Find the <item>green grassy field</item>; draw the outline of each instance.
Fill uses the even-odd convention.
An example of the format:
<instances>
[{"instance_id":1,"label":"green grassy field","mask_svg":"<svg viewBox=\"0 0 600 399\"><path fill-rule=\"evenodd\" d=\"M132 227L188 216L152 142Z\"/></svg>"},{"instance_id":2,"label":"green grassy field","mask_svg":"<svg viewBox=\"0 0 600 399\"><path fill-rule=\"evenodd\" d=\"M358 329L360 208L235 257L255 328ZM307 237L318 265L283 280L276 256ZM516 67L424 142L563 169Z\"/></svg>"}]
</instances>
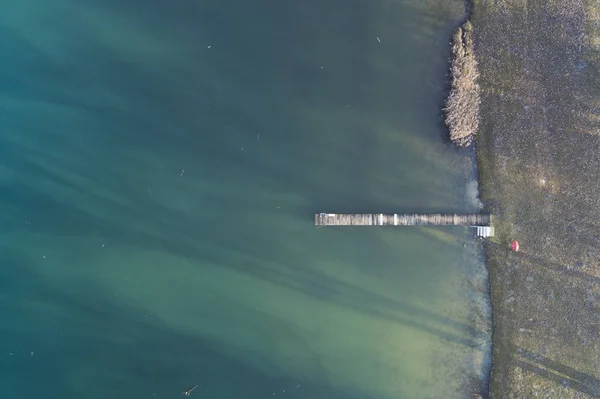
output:
<instances>
[{"instance_id":1,"label":"green grassy field","mask_svg":"<svg viewBox=\"0 0 600 399\"><path fill-rule=\"evenodd\" d=\"M479 0L474 2L472 12L482 93L481 126L477 143L482 193L486 206L496 215L497 237L487 245L494 314L494 363L491 380L491 398L535 397L556 398L591 398L600 396L600 352L598 315L600 294L600 226L600 176L597 172L600 166L600 5L594 1L554 0ZM512 239L518 239L522 248L518 254L507 249Z\"/></svg>"}]
</instances>

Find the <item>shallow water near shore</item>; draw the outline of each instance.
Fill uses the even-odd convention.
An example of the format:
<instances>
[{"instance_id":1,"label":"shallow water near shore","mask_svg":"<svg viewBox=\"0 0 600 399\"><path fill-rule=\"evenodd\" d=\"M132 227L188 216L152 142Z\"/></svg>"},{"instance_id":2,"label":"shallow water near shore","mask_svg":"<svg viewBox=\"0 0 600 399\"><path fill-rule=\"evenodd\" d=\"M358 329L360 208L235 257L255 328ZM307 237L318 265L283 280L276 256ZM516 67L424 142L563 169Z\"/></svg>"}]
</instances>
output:
<instances>
[{"instance_id":1,"label":"shallow water near shore","mask_svg":"<svg viewBox=\"0 0 600 399\"><path fill-rule=\"evenodd\" d=\"M1 47L6 57L0 68L0 116L4 130L0 136L0 200L2 204L0 299L3 310L0 376L3 398L56 397L81 398L181 397L181 392L199 383L192 396L218 398L458 398L478 391L489 368L490 322L486 272L481 249L464 228L314 228L313 214L319 212L477 212L472 164L467 154L444 144L440 113L451 31L462 20L462 1L348 2L203 1L167 5L158 1L24 1L7 7L0 17Z\"/></svg>"}]
</instances>

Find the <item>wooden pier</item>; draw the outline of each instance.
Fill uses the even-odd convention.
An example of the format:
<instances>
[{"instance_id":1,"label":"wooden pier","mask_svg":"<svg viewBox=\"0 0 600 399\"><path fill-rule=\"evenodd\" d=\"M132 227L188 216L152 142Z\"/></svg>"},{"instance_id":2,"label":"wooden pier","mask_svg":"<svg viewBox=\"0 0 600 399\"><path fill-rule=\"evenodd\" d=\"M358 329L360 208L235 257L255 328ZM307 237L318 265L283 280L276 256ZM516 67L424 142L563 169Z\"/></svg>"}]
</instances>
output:
<instances>
[{"instance_id":1,"label":"wooden pier","mask_svg":"<svg viewBox=\"0 0 600 399\"><path fill-rule=\"evenodd\" d=\"M453 225L470 226L474 227L479 226L491 226L492 218L490 214L341 214L321 213L315 215L315 224L317 227L332 226L398 226L421 225Z\"/></svg>"}]
</instances>

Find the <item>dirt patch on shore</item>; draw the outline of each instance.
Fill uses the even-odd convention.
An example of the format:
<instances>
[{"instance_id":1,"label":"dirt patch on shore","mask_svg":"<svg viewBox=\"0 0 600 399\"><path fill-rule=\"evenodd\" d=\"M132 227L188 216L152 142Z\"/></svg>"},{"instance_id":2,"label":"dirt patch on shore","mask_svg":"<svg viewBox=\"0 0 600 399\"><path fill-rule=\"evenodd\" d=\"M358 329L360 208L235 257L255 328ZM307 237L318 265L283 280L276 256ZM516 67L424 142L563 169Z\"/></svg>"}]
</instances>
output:
<instances>
[{"instance_id":1,"label":"dirt patch on shore","mask_svg":"<svg viewBox=\"0 0 600 399\"><path fill-rule=\"evenodd\" d=\"M491 380L491 398L598 398L600 394L600 2L587 0L480 0L474 2L472 18L482 91L481 126L477 144L482 193L485 204L495 214L497 237L487 245L494 316L494 363ZM511 239L519 240L522 250L516 254L508 249Z\"/></svg>"}]
</instances>

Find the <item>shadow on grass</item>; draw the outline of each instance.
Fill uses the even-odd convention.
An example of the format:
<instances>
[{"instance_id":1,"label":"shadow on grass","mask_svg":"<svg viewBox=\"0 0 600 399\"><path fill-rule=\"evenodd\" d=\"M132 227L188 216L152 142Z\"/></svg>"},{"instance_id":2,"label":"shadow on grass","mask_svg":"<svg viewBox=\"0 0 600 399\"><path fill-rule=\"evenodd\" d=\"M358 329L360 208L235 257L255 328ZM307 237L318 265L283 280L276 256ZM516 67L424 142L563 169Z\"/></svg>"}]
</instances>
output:
<instances>
[{"instance_id":1,"label":"shadow on grass","mask_svg":"<svg viewBox=\"0 0 600 399\"><path fill-rule=\"evenodd\" d=\"M592 397L596 397L600 396L600 379L591 375L579 371L573 368L559 363L523 348L517 348L513 354L513 358L514 364L522 369L540 376L563 386L586 394Z\"/></svg>"},{"instance_id":2,"label":"shadow on grass","mask_svg":"<svg viewBox=\"0 0 600 399\"><path fill-rule=\"evenodd\" d=\"M576 264L569 266L550 261L541 256L525 251L520 251L516 253L511 254L517 262L520 260L528 264L545 268L551 270L559 272L564 275L569 277L573 277L595 285L600 285L600 278L589 274L581 270L581 267ZM511 250L507 247L494 242L490 241L486 243L489 248L500 253L509 253Z\"/></svg>"},{"instance_id":3,"label":"shadow on grass","mask_svg":"<svg viewBox=\"0 0 600 399\"><path fill-rule=\"evenodd\" d=\"M581 267L576 265L567 266L556 263L530 253L523 252L519 252L517 256L534 265L557 271L566 276L576 278L595 285L600 285L600 278L581 271Z\"/></svg>"}]
</instances>

